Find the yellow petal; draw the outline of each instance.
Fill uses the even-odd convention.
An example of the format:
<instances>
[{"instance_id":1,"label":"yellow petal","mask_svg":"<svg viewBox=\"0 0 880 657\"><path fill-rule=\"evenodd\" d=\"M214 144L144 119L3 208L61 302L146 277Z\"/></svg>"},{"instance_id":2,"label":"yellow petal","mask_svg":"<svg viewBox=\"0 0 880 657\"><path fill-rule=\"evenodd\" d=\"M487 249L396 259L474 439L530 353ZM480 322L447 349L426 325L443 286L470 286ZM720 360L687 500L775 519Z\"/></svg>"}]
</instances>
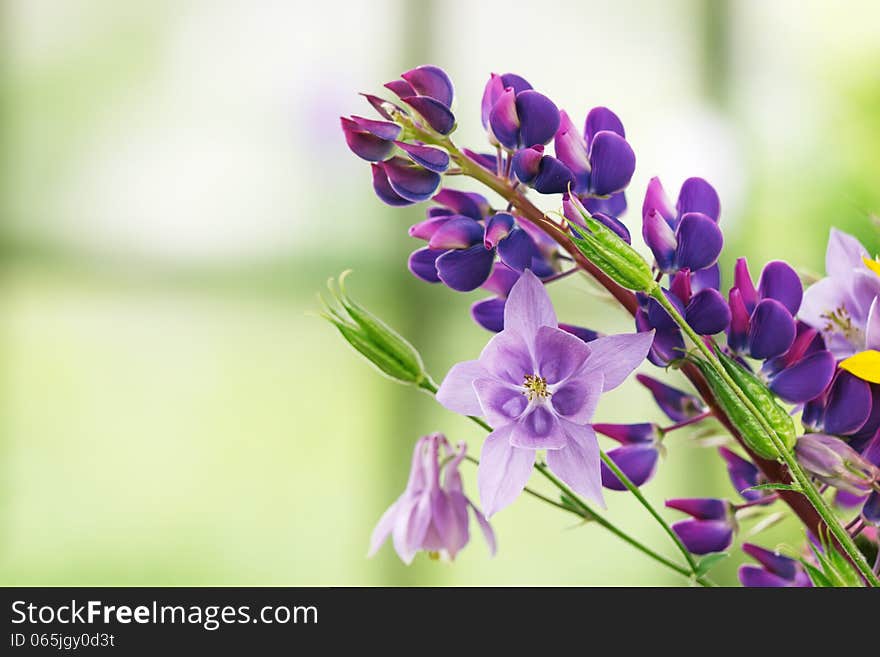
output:
<instances>
[{"instance_id":1,"label":"yellow petal","mask_svg":"<svg viewBox=\"0 0 880 657\"><path fill-rule=\"evenodd\" d=\"M880 351L872 350L867 350L856 354L844 360L840 364L840 368L849 372L855 376L866 381L874 383L880 383Z\"/></svg>"},{"instance_id":2,"label":"yellow petal","mask_svg":"<svg viewBox=\"0 0 880 657\"><path fill-rule=\"evenodd\" d=\"M880 262L863 256L862 260L867 267L877 275L880 276Z\"/></svg>"}]
</instances>

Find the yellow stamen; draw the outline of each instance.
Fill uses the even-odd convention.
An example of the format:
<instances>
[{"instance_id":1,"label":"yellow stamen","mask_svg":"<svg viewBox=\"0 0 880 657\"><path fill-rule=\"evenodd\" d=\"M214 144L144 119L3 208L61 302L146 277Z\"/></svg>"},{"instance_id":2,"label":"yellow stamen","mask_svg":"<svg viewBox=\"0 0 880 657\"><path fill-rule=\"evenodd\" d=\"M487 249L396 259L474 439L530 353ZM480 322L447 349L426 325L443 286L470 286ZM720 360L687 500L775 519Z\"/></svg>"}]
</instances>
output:
<instances>
[{"instance_id":1,"label":"yellow stamen","mask_svg":"<svg viewBox=\"0 0 880 657\"><path fill-rule=\"evenodd\" d=\"M880 383L880 351L872 350L867 350L856 354L844 360L840 364L840 368L850 373L859 378L872 383Z\"/></svg>"},{"instance_id":2,"label":"yellow stamen","mask_svg":"<svg viewBox=\"0 0 880 657\"><path fill-rule=\"evenodd\" d=\"M547 388L547 384L545 379L537 375L524 375L524 390L523 394L527 396L528 400L532 401L536 398L548 398L551 394Z\"/></svg>"},{"instance_id":3,"label":"yellow stamen","mask_svg":"<svg viewBox=\"0 0 880 657\"><path fill-rule=\"evenodd\" d=\"M872 271L878 276L880 276L880 263L876 260L868 258L863 256L862 259L864 264Z\"/></svg>"}]
</instances>

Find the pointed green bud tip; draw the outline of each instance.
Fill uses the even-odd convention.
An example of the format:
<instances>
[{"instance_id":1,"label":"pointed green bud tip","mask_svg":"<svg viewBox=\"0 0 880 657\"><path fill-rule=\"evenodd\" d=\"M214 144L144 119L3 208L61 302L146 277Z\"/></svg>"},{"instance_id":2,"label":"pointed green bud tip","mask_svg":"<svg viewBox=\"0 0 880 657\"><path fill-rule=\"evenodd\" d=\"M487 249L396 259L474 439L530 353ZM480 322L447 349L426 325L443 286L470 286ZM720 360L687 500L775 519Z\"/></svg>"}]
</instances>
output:
<instances>
[{"instance_id":1,"label":"pointed green bud tip","mask_svg":"<svg viewBox=\"0 0 880 657\"><path fill-rule=\"evenodd\" d=\"M654 279L650 266L643 257L617 234L602 222L593 218L579 203L573 205L582 218L586 228L570 223L572 240L579 250L605 274L618 284L629 290L647 292L655 286Z\"/></svg>"},{"instance_id":2,"label":"pointed green bud tip","mask_svg":"<svg viewBox=\"0 0 880 657\"><path fill-rule=\"evenodd\" d=\"M324 309L322 316L335 326L344 339L384 375L402 384L423 385L430 381L420 355L414 347L392 328L350 297L345 290L345 280L351 271L345 271L339 276L338 284L331 278L327 283L334 305L329 304L320 296Z\"/></svg>"}]
</instances>

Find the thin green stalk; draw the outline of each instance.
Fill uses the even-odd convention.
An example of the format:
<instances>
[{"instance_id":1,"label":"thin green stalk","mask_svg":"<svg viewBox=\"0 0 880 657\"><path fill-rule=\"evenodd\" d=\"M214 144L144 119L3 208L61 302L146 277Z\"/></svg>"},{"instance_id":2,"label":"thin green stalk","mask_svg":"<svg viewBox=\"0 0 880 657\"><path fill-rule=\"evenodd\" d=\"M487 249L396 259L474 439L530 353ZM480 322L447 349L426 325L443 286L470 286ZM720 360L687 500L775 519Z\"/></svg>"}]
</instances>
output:
<instances>
[{"instance_id":1,"label":"thin green stalk","mask_svg":"<svg viewBox=\"0 0 880 657\"><path fill-rule=\"evenodd\" d=\"M783 441L759 410L727 372L716 356L693 330L657 285L651 292L651 296L661 305L703 354L712 366L762 426L802 492L806 496L846 554L859 571L866 582L873 587L880 587L880 580L871 567L848 533L838 520L809 477L788 449Z\"/></svg>"}]
</instances>

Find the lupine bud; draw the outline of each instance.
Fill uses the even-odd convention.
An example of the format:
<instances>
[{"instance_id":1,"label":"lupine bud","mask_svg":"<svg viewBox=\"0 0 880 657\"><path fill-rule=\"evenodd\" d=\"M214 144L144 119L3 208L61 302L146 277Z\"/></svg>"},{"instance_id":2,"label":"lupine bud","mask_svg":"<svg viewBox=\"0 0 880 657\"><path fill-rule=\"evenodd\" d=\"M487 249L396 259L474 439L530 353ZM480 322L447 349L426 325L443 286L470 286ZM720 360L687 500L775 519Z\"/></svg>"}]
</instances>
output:
<instances>
[{"instance_id":1,"label":"lupine bud","mask_svg":"<svg viewBox=\"0 0 880 657\"><path fill-rule=\"evenodd\" d=\"M761 567L749 564L741 566L738 572L739 579L744 587L811 587L812 584L803 567L798 561L750 543L744 543L741 549L760 563Z\"/></svg>"},{"instance_id":2,"label":"lupine bud","mask_svg":"<svg viewBox=\"0 0 880 657\"><path fill-rule=\"evenodd\" d=\"M380 319L368 311L348 296L344 287L346 272L339 277L338 292L331 287L331 292L340 307L334 308L325 304L325 312L322 316L336 326L344 338L382 373L399 383L417 385L421 385L429 380L420 355L412 345Z\"/></svg>"},{"instance_id":3,"label":"lupine bud","mask_svg":"<svg viewBox=\"0 0 880 657\"><path fill-rule=\"evenodd\" d=\"M639 424L594 424L592 429L619 442L623 445L609 451L608 455L633 484L640 486L649 481L655 473L660 451L660 429L656 424L643 423ZM622 491L627 489L623 483L606 464L601 463L601 473L603 486L608 489Z\"/></svg>"},{"instance_id":4,"label":"lupine bud","mask_svg":"<svg viewBox=\"0 0 880 657\"><path fill-rule=\"evenodd\" d=\"M772 500L772 496L763 491L757 490L752 490L752 488L764 482L763 476L759 469L751 462L741 457L734 452L724 447L720 447L719 452L726 462L729 477L734 487L741 496L748 501L752 502L764 497L769 497L768 503Z\"/></svg>"},{"instance_id":5,"label":"lupine bud","mask_svg":"<svg viewBox=\"0 0 880 657\"><path fill-rule=\"evenodd\" d=\"M492 137L509 150L515 150L549 142L559 125L559 112L555 104L547 97L529 88L517 90L517 86L508 86L499 94L490 93L488 103L494 101L488 115L488 121ZM484 95L484 109L488 98Z\"/></svg>"},{"instance_id":6,"label":"lupine bud","mask_svg":"<svg viewBox=\"0 0 880 657\"><path fill-rule=\"evenodd\" d=\"M705 412L707 408L700 398L670 386L658 380L643 374L636 374L637 380L651 392L659 408L674 422L681 422L692 418Z\"/></svg>"},{"instance_id":7,"label":"lupine bud","mask_svg":"<svg viewBox=\"0 0 880 657\"><path fill-rule=\"evenodd\" d=\"M820 481L829 485L855 494L869 492L880 477L880 471L839 438L823 434L812 433L799 437L795 449L797 459L807 472Z\"/></svg>"},{"instance_id":8,"label":"lupine bud","mask_svg":"<svg viewBox=\"0 0 880 657\"><path fill-rule=\"evenodd\" d=\"M385 86L400 97L402 101L418 112L431 129L443 135L450 133L455 126L455 119L450 109L454 94L452 82L444 71L436 66L424 65L403 73L402 79L389 82Z\"/></svg>"},{"instance_id":9,"label":"lupine bud","mask_svg":"<svg viewBox=\"0 0 880 657\"><path fill-rule=\"evenodd\" d=\"M605 197L622 191L629 183L635 168L635 156L625 137L622 121L610 110L602 106L591 110L586 120L583 138L579 133L566 112L560 112L559 128L554 137L555 154L571 172L573 177L572 190L575 194Z\"/></svg>"},{"instance_id":10,"label":"lupine bud","mask_svg":"<svg viewBox=\"0 0 880 657\"><path fill-rule=\"evenodd\" d=\"M673 523L672 529L691 553L700 555L724 551L731 546L736 527L733 506L725 500L710 498L683 498L666 500L666 506L689 514L693 518Z\"/></svg>"}]
</instances>

